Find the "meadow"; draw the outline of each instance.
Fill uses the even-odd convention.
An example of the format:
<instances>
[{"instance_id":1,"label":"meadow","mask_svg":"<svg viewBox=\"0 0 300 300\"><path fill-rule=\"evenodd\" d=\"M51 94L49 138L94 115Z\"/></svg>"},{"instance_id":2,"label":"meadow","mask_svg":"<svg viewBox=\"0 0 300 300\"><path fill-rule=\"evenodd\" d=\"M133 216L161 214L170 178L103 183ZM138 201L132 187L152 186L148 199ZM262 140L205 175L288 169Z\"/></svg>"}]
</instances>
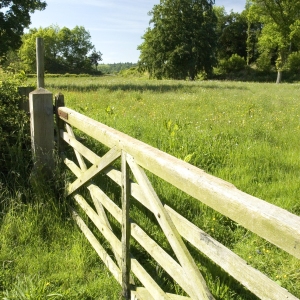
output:
<instances>
[{"instance_id":1,"label":"meadow","mask_svg":"<svg viewBox=\"0 0 300 300\"><path fill-rule=\"evenodd\" d=\"M249 83L224 81L162 81L112 76L92 77L46 78L46 88L54 94L61 92L65 97L66 106L190 163L207 172L232 183L240 190L281 207L300 216L299 185L300 163L300 103L298 99L300 84ZM0 252L0 295L4 299L42 299L46 297L56 299L119 299L120 288L74 225L64 204L68 200L49 192L47 184L30 189L8 191L3 189L1 197L12 197L1 219ZM198 226L239 255L251 265L269 276L296 296L300 298L300 261L253 234L221 215L153 177L152 181L162 199L178 211L182 212ZM200 256L201 270L213 295L218 299L255 299L257 298L205 258ZM169 290L175 289L170 281L162 275L160 279ZM94 150L101 149L92 140L86 140ZM144 225L150 221L147 217L139 222ZM56 191L64 188L56 182ZM64 175L58 174L61 183Z\"/></svg>"}]
</instances>

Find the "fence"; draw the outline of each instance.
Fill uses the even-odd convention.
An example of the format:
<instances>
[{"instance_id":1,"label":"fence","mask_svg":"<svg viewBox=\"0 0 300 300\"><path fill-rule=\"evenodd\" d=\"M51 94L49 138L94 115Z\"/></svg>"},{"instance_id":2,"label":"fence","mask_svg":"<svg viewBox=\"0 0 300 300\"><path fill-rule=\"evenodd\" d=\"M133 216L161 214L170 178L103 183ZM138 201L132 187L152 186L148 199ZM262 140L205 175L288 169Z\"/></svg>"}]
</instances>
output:
<instances>
[{"instance_id":1,"label":"fence","mask_svg":"<svg viewBox=\"0 0 300 300\"><path fill-rule=\"evenodd\" d=\"M297 299L297 298L235 254L160 200L146 174L151 173L167 182L222 214L294 256L300 260L300 217L292 214L285 210L242 192L231 184L208 174L201 170L185 162L98 122L64 106L63 94L55 97L55 109L57 120L58 144L61 152L67 144L74 149L78 164L65 156L64 162L77 178L66 187L66 194L73 197L111 247L114 259L75 210L72 209L73 218L107 267L122 287L124 298L131 299L213 299L202 275L184 241L188 242L261 299ZM40 131L41 123L37 124L38 120L44 124L46 116L49 123L54 122L49 110L52 105L52 94L42 88L30 94L31 128L36 164L49 164L49 154L53 149L53 141L49 142L53 137L53 125L45 126L42 132ZM187 296L181 296L164 292L130 251L132 237L164 270L185 292ZM137 224L137 222L129 217L129 212L134 199L152 213L174 252L169 254ZM100 173L107 176L121 188L121 202L120 206L93 182L93 178ZM102 157L93 152L82 143L76 139L72 127L88 135L109 149ZM107 217L107 211L120 225L121 239L119 239ZM84 189L90 193L92 202L87 201L81 194ZM134 278L137 278L141 286L134 283Z\"/></svg>"}]
</instances>

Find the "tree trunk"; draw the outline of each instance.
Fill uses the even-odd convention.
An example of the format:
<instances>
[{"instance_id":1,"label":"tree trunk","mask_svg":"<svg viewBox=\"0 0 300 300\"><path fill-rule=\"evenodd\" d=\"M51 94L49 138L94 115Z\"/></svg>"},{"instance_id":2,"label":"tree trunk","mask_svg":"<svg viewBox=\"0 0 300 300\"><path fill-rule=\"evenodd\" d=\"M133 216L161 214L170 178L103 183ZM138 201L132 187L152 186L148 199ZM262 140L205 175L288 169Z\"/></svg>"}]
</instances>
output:
<instances>
[{"instance_id":1,"label":"tree trunk","mask_svg":"<svg viewBox=\"0 0 300 300\"><path fill-rule=\"evenodd\" d=\"M282 77L282 70L278 70L276 84L277 84L281 83Z\"/></svg>"}]
</instances>

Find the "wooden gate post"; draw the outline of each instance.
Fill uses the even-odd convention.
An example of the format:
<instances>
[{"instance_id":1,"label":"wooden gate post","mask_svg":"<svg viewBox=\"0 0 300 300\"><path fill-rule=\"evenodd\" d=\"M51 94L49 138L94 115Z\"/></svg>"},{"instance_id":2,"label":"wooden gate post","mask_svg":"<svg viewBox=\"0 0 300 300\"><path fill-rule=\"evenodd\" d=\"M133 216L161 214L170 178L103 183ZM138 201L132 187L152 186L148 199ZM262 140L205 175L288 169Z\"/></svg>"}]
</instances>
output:
<instances>
[{"instance_id":1,"label":"wooden gate post","mask_svg":"<svg viewBox=\"0 0 300 300\"><path fill-rule=\"evenodd\" d=\"M43 39L38 37L36 39L36 54L37 80L37 87L39 88L43 88L45 87L44 78L44 46Z\"/></svg>"},{"instance_id":2,"label":"wooden gate post","mask_svg":"<svg viewBox=\"0 0 300 300\"><path fill-rule=\"evenodd\" d=\"M53 106L53 94L50 92L42 88L39 88L29 94L30 122L31 134L31 138L33 158L35 166L36 171L43 170L52 172L54 168L54 158L53 154L54 148L54 129Z\"/></svg>"}]
</instances>

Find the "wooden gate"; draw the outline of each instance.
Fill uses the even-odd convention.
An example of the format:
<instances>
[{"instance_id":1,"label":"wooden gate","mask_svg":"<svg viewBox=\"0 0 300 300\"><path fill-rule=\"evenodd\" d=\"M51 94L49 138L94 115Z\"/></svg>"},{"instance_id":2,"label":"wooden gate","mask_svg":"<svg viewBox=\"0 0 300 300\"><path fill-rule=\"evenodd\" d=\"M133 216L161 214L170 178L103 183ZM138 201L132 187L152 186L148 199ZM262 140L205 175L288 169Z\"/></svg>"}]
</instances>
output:
<instances>
[{"instance_id":1,"label":"wooden gate","mask_svg":"<svg viewBox=\"0 0 300 300\"><path fill-rule=\"evenodd\" d=\"M208 174L189 164L74 111L65 107L57 107L58 124L60 136L59 143L62 147L64 141L74 149L78 164L65 157L64 162L77 178L66 187L66 193L73 197L109 244L115 258L112 258L76 211L72 209L73 217L95 250L118 282L122 285L123 295L126 299L213 299L199 270L184 242L183 238L209 258L261 299L298 299L263 274L249 265L242 259L160 200L147 177L146 172L152 173L207 205L300 259L300 218L280 208L238 190L233 185ZM187 296L181 296L164 292L130 251L131 237L178 283ZM173 253L169 254L138 225L135 220L130 219L129 214L132 199L139 202L152 213L164 233ZM100 173L107 176L121 188L121 206L111 199L101 188L93 183L93 178ZM76 139L72 127L76 128L98 141L109 149L101 158ZM107 211L120 225L121 239L117 237L107 217ZM82 195L83 187L89 191L93 203L89 203ZM58 96L57 103L59 103L62 96Z\"/></svg>"}]
</instances>

